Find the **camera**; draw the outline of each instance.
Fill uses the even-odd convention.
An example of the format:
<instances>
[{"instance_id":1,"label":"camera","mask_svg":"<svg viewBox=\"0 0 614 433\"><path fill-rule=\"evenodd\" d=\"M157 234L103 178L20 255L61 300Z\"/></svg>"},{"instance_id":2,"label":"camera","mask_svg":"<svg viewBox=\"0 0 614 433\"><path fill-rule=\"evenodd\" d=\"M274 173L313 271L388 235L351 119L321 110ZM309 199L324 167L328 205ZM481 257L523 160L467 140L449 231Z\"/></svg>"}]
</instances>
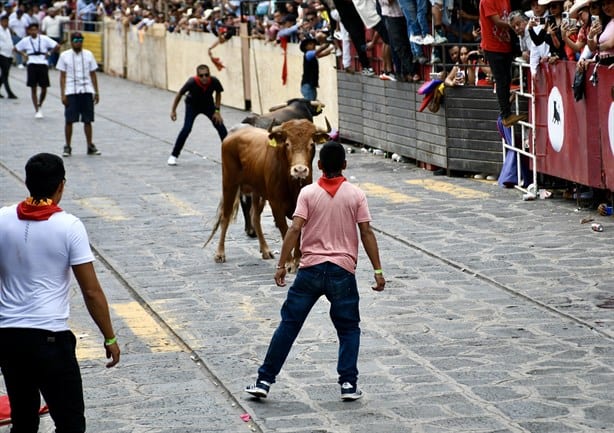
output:
<instances>
[{"instance_id":1,"label":"camera","mask_svg":"<svg viewBox=\"0 0 614 433\"><path fill-rule=\"evenodd\" d=\"M484 57L483 55L478 53L479 52L473 52L468 55L468 60L471 61L477 61L483 59Z\"/></svg>"}]
</instances>

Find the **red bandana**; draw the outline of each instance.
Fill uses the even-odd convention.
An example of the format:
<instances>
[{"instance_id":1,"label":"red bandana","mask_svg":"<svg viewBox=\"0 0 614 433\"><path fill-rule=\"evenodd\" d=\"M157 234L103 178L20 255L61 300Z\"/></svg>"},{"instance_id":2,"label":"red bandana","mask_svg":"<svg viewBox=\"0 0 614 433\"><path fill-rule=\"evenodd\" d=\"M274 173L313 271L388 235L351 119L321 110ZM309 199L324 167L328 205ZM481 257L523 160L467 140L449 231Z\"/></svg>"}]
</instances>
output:
<instances>
[{"instance_id":1,"label":"red bandana","mask_svg":"<svg viewBox=\"0 0 614 433\"><path fill-rule=\"evenodd\" d=\"M203 92L206 92L212 81L210 77L206 84L203 84L201 81L199 76L197 74L195 77L194 75L195 83L196 85L201 88Z\"/></svg>"},{"instance_id":2,"label":"red bandana","mask_svg":"<svg viewBox=\"0 0 614 433\"><path fill-rule=\"evenodd\" d=\"M33 198L31 196L17 205L17 214L19 219L24 220L43 221L49 219L52 214L63 211L62 209L56 205L53 201L49 199L41 201L35 204Z\"/></svg>"},{"instance_id":3,"label":"red bandana","mask_svg":"<svg viewBox=\"0 0 614 433\"><path fill-rule=\"evenodd\" d=\"M321 176L318 180L318 185L320 186L332 196L330 197L334 197L336 193L341 186L342 183L347 180L344 176L340 176L332 178L326 178L325 176Z\"/></svg>"}]
</instances>

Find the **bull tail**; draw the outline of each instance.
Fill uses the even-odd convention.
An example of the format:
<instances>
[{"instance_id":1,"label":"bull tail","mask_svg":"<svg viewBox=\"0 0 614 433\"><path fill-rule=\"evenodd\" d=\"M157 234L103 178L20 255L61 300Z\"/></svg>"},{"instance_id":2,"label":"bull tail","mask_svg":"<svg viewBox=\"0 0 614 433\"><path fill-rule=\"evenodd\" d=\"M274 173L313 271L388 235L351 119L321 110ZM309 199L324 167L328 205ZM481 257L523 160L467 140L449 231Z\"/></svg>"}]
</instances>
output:
<instances>
[{"instance_id":1,"label":"bull tail","mask_svg":"<svg viewBox=\"0 0 614 433\"><path fill-rule=\"evenodd\" d=\"M213 227L210 235L204 244L203 248L207 246L209 242L210 242L217 231L220 225L222 219L223 213L224 201L222 197L218 206L216 217L216 220ZM240 199L240 188L238 188L234 200L231 214L229 219L232 221L235 220L238 212L239 203Z\"/></svg>"}]
</instances>

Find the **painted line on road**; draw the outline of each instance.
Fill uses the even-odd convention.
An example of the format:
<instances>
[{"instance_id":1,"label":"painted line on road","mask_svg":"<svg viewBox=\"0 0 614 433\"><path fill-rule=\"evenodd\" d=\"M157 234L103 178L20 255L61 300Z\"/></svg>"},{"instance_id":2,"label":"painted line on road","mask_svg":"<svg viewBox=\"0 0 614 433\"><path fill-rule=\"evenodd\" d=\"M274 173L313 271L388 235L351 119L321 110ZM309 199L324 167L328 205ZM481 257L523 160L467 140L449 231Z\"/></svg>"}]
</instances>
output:
<instances>
[{"instance_id":1,"label":"painted line on road","mask_svg":"<svg viewBox=\"0 0 614 433\"><path fill-rule=\"evenodd\" d=\"M102 218L113 221L124 221L130 219L122 213L118 204L115 200L107 197L92 197L90 198L79 199L75 201L81 205L81 206L95 213Z\"/></svg>"},{"instance_id":2,"label":"painted line on road","mask_svg":"<svg viewBox=\"0 0 614 433\"><path fill-rule=\"evenodd\" d=\"M202 212L192 207L189 203L182 200L173 194L164 192L166 193L150 194L141 196L144 200L155 204L162 205L171 205L178 209L180 216L203 216Z\"/></svg>"},{"instance_id":3,"label":"painted line on road","mask_svg":"<svg viewBox=\"0 0 614 433\"><path fill-rule=\"evenodd\" d=\"M486 198L490 197L490 194L469 188L461 187L448 182L428 179L415 179L413 180L406 180L405 183L412 185L420 186L424 188L432 191L445 193L453 196L457 198Z\"/></svg>"},{"instance_id":4,"label":"painted line on road","mask_svg":"<svg viewBox=\"0 0 614 433\"><path fill-rule=\"evenodd\" d=\"M403 194L396 191L376 184L370 183L360 183L360 188L368 195L377 197L382 198L392 203L411 203L420 202L421 199Z\"/></svg>"}]
</instances>

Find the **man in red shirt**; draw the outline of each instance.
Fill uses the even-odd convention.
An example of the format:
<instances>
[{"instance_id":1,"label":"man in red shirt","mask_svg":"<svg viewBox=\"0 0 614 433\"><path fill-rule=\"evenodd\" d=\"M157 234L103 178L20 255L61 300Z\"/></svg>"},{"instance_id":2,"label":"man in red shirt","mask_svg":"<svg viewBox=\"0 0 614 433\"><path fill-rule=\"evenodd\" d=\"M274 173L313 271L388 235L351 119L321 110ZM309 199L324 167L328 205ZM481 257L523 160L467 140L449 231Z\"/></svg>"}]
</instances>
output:
<instances>
[{"instance_id":1,"label":"man in red shirt","mask_svg":"<svg viewBox=\"0 0 614 433\"><path fill-rule=\"evenodd\" d=\"M481 45L494 77L498 102L503 125L509 127L521 120L527 120L526 114L512 114L510 98L511 70L513 57L510 27L508 17L511 10L510 0L481 0L479 7L479 17L482 38Z\"/></svg>"}]
</instances>

